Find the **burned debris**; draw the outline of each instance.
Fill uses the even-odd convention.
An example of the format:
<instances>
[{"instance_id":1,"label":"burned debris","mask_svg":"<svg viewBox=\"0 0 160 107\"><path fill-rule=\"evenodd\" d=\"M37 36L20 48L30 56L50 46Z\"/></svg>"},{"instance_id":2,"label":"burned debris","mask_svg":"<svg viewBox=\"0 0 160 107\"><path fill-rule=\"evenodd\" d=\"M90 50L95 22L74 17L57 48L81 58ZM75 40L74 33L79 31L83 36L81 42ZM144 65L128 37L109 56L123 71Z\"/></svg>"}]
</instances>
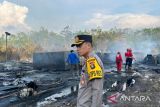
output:
<instances>
[{"instance_id":1,"label":"burned debris","mask_svg":"<svg viewBox=\"0 0 160 107\"><path fill-rule=\"evenodd\" d=\"M33 59L33 63L21 62L12 61L5 63L0 63L0 87L1 85L0 92L0 106L7 106L11 105L16 106L25 106L27 105L41 107L49 106L66 107L76 107L76 102L78 86L79 78L72 78L72 74L70 72L68 68L65 64L67 52L54 52L52 53L38 53L34 54ZM126 73L124 67L122 69L122 73L117 73L115 63L109 59L109 54L98 53L100 58L104 58L102 62L109 61L106 63L104 63L105 67L104 84L103 100L104 106L111 106L120 107L125 105L123 103L131 105L135 101L130 102L125 100L124 101L113 104L113 102L109 102L107 98L113 95L118 92L119 98L123 98L120 96L131 96L135 95L136 96L141 95L146 97L147 96L152 100L149 104L158 105L159 103L159 95L155 93L159 93L160 82L159 78L160 68L158 61L159 55L156 56L157 60L157 64L155 64L155 56L149 55L146 56L143 61L137 62L133 64L132 73ZM135 105L147 105L147 102L142 102L140 103L135 103Z\"/></svg>"}]
</instances>

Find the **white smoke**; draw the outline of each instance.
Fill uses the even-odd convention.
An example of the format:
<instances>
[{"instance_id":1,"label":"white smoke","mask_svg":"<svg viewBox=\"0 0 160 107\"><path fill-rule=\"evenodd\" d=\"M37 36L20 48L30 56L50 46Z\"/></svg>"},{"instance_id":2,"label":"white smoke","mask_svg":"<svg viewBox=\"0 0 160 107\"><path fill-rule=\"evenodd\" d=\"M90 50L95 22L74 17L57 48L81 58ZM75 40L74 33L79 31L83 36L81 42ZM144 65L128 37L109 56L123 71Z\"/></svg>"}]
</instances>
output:
<instances>
[{"instance_id":1,"label":"white smoke","mask_svg":"<svg viewBox=\"0 0 160 107\"><path fill-rule=\"evenodd\" d=\"M124 39L120 41L119 40L111 42L108 51L112 53L113 54L115 54L110 57L110 59L113 61L115 61L116 53L119 52L120 52L123 58L123 61L125 61L125 53L127 49L127 48L131 48L133 52L134 58L138 61L142 61L147 54L150 54L155 55L159 53L157 49L157 46L158 42L154 41L150 38L146 39L142 38L139 38L139 40L135 41L134 42L127 39Z\"/></svg>"},{"instance_id":2,"label":"white smoke","mask_svg":"<svg viewBox=\"0 0 160 107\"><path fill-rule=\"evenodd\" d=\"M124 29L127 28L137 29L142 28L148 28L159 27L160 25L160 16L154 16L146 14L135 14L129 13L119 14L115 14L111 15L113 14L108 15L100 13L97 13L92 16L94 17L85 22L85 24L89 25L90 26L100 26L102 28L108 29L113 28L115 27Z\"/></svg>"},{"instance_id":3,"label":"white smoke","mask_svg":"<svg viewBox=\"0 0 160 107\"><path fill-rule=\"evenodd\" d=\"M16 33L14 32L24 32L29 30L31 28L26 24L25 20L27 16L28 10L28 8L24 6L20 6L13 3L6 1L2 1L4 2L0 3L0 33L2 33L6 31L12 32Z\"/></svg>"}]
</instances>

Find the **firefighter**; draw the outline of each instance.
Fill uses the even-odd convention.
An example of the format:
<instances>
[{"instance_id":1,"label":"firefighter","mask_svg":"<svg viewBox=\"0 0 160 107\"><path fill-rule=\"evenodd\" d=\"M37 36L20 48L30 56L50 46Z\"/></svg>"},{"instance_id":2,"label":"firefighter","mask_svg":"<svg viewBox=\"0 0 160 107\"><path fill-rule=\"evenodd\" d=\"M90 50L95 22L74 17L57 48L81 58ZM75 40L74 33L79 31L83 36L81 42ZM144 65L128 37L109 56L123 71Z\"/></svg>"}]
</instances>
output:
<instances>
[{"instance_id":1,"label":"firefighter","mask_svg":"<svg viewBox=\"0 0 160 107\"><path fill-rule=\"evenodd\" d=\"M119 73L121 73L122 65L123 62L122 57L120 53L121 52L117 52L116 59L117 71Z\"/></svg>"},{"instance_id":2,"label":"firefighter","mask_svg":"<svg viewBox=\"0 0 160 107\"><path fill-rule=\"evenodd\" d=\"M128 69L129 61L129 50L128 48L126 53L125 51L125 59L126 57L125 67L126 71Z\"/></svg>"},{"instance_id":3,"label":"firefighter","mask_svg":"<svg viewBox=\"0 0 160 107\"><path fill-rule=\"evenodd\" d=\"M71 45L72 47L75 46L77 47L77 51L79 55L84 57L84 61L81 72L81 76L79 86L77 102L77 107L102 107L102 103L103 85L103 73L104 69L103 64L99 57L94 53L93 52L92 36L90 35L77 35L75 38L75 43L74 43Z\"/></svg>"},{"instance_id":4,"label":"firefighter","mask_svg":"<svg viewBox=\"0 0 160 107\"><path fill-rule=\"evenodd\" d=\"M128 66L131 70L132 67L132 63L134 58L133 55L131 47L128 52Z\"/></svg>"}]
</instances>

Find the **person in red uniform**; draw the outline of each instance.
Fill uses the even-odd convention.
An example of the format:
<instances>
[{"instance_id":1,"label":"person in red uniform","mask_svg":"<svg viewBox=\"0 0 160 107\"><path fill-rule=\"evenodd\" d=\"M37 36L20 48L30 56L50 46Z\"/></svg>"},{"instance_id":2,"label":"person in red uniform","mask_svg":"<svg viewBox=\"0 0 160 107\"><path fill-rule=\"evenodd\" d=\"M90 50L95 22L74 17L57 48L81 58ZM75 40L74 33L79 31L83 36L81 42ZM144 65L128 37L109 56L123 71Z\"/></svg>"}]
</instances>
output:
<instances>
[{"instance_id":1,"label":"person in red uniform","mask_svg":"<svg viewBox=\"0 0 160 107\"><path fill-rule=\"evenodd\" d=\"M132 66L132 62L134 58L133 57L132 49L130 48L128 52L128 67L131 68Z\"/></svg>"},{"instance_id":2,"label":"person in red uniform","mask_svg":"<svg viewBox=\"0 0 160 107\"><path fill-rule=\"evenodd\" d=\"M122 65L123 62L122 57L119 51L116 56L116 61L117 69L118 73L121 73Z\"/></svg>"},{"instance_id":3,"label":"person in red uniform","mask_svg":"<svg viewBox=\"0 0 160 107\"><path fill-rule=\"evenodd\" d=\"M126 53L125 51L126 64L125 62L125 70L127 66L128 69L129 61L129 50L128 48Z\"/></svg>"}]
</instances>

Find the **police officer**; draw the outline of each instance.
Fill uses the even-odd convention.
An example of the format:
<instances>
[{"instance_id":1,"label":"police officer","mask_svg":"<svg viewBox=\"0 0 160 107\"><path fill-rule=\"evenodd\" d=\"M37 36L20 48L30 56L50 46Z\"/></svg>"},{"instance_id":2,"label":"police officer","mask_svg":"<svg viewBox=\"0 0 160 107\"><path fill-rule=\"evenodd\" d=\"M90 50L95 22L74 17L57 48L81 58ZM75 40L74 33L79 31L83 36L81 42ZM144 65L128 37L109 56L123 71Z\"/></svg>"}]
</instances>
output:
<instances>
[{"instance_id":1,"label":"police officer","mask_svg":"<svg viewBox=\"0 0 160 107\"><path fill-rule=\"evenodd\" d=\"M77 51L79 55L84 57L84 61L81 72L81 76L79 86L77 102L77 107L102 107L102 103L103 85L103 73L104 69L102 61L100 59L93 51L92 36L90 35L77 35L75 38L75 43L74 43L71 45L72 47L75 46L77 47Z\"/></svg>"}]
</instances>

